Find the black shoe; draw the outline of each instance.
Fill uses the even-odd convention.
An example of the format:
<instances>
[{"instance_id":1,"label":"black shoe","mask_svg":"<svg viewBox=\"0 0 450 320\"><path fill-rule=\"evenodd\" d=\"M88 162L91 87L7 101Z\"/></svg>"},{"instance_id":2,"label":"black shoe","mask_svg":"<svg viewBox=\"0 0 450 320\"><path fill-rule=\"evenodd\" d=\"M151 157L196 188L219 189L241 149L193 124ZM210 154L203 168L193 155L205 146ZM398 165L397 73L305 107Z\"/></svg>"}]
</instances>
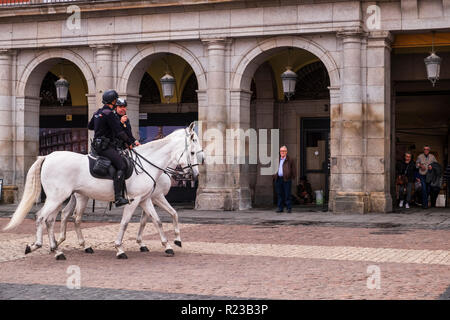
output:
<instances>
[{"instance_id":1,"label":"black shoe","mask_svg":"<svg viewBox=\"0 0 450 320\"><path fill-rule=\"evenodd\" d=\"M275 212L279 213L283 212L282 208L281 210L279 209Z\"/></svg>"},{"instance_id":2,"label":"black shoe","mask_svg":"<svg viewBox=\"0 0 450 320\"><path fill-rule=\"evenodd\" d=\"M291 213L293 211L290 209L288 209L287 213Z\"/></svg>"},{"instance_id":3,"label":"black shoe","mask_svg":"<svg viewBox=\"0 0 450 320\"><path fill-rule=\"evenodd\" d=\"M126 199L122 197L119 197L115 202L115 204L116 208L130 203L131 202Z\"/></svg>"}]
</instances>

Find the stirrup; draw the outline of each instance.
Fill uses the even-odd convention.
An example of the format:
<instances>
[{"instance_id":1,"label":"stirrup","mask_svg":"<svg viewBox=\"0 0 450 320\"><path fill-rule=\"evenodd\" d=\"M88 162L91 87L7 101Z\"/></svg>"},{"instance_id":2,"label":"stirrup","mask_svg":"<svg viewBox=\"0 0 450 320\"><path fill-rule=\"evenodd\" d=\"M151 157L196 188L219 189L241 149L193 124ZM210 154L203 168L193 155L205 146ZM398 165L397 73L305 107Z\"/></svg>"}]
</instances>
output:
<instances>
[{"instance_id":1,"label":"stirrup","mask_svg":"<svg viewBox=\"0 0 450 320\"><path fill-rule=\"evenodd\" d=\"M118 198L114 203L116 208L130 203L131 202L126 199L122 197Z\"/></svg>"}]
</instances>

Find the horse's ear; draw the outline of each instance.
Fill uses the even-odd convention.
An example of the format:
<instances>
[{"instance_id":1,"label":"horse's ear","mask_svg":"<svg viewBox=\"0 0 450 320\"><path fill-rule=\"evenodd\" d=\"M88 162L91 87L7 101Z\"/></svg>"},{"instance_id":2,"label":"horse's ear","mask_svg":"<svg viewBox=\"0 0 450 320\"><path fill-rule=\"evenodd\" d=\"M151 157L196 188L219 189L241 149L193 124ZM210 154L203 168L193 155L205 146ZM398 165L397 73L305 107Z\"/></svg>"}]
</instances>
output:
<instances>
[{"instance_id":1,"label":"horse's ear","mask_svg":"<svg viewBox=\"0 0 450 320\"><path fill-rule=\"evenodd\" d=\"M189 130L190 133L192 133L194 129L195 125L195 122L192 122L189 126L188 130Z\"/></svg>"}]
</instances>

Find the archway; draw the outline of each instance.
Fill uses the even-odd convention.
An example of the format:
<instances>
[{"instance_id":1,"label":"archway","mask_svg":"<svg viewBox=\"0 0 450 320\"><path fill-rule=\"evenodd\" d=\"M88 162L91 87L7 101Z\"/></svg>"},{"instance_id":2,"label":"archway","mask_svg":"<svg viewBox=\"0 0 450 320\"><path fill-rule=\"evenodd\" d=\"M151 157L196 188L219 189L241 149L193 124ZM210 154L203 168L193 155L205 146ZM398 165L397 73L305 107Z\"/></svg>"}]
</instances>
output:
<instances>
[{"instance_id":1,"label":"archway","mask_svg":"<svg viewBox=\"0 0 450 320\"><path fill-rule=\"evenodd\" d=\"M261 129L279 129L280 136L279 145L287 145L290 155L296 158L298 176L293 183L292 194L297 194L297 186L300 182L300 176L306 176L311 186L307 199L298 198L296 203L312 203L315 195L314 190L323 190L325 194L325 199L329 200L330 182L329 163L330 157L329 146L330 140L333 136L333 130L331 126L331 105L338 105L339 101L334 97L330 97L330 87L339 85L339 74L337 66L329 52L310 40L292 37L284 37L263 41L255 48L247 52L241 62L237 65L232 82L233 87L243 92L251 89L252 95L250 106L250 128ZM255 168L250 168L250 186L253 191L253 206L272 206L274 202L274 191L272 185L272 177L268 175L264 176L260 174L259 164L255 179L251 177ZM287 101L282 93L281 75L288 65L297 73L298 78L295 95ZM241 108L247 108L241 103ZM313 80L315 85L310 85Z\"/></svg>"},{"instance_id":2,"label":"archway","mask_svg":"<svg viewBox=\"0 0 450 320\"><path fill-rule=\"evenodd\" d=\"M139 114L139 135L141 143L149 142L164 137L179 128L187 127L192 121L198 121L198 103L197 92L199 83L195 72L191 65L183 58L178 55L166 52L158 52L150 55L138 62L130 75L126 88L126 95L129 103L138 107L134 114ZM195 201L197 186L194 182L185 181L179 182L173 181L171 190L166 197L170 203L182 203L189 207L193 207ZM176 80L172 99L166 99L163 95L160 80L165 73L171 74Z\"/></svg>"},{"instance_id":3,"label":"archway","mask_svg":"<svg viewBox=\"0 0 450 320\"><path fill-rule=\"evenodd\" d=\"M434 85L428 80L424 60L430 53L429 51L433 40L431 34L422 34L416 38L421 40L416 44L411 44L409 40L411 35L398 34L393 46L391 67L392 89L392 120L393 136L391 158L391 167L390 182L395 211L410 211L405 209L405 202L399 209L400 195L400 187L395 183L397 175L401 173L399 164L403 161L406 152L410 152L414 163L423 151L424 146L428 146L443 170L448 169L450 162L450 111L447 106L450 99L450 69L447 63L450 58L450 48L447 44L435 45L436 54L441 57L443 62L441 66L439 79ZM430 197L426 206L433 205L437 207L448 207L450 186L444 181L441 186L433 187L433 203ZM420 183L412 183L411 188L411 197L404 196L403 200L407 202L411 210L423 206L422 192ZM438 34L444 39L450 39L450 34Z\"/></svg>"},{"instance_id":4,"label":"archway","mask_svg":"<svg viewBox=\"0 0 450 320\"><path fill-rule=\"evenodd\" d=\"M39 55L28 64L21 76L16 92L16 108L14 116L16 120L15 150L16 182L21 193L26 173L39 154L45 155L58 150L68 150L87 154L87 125L88 103L87 94L95 92L95 85L91 70L81 57L68 50L51 51L49 50ZM57 100L54 81L61 74L70 82L68 99L62 107Z\"/></svg>"}]
</instances>

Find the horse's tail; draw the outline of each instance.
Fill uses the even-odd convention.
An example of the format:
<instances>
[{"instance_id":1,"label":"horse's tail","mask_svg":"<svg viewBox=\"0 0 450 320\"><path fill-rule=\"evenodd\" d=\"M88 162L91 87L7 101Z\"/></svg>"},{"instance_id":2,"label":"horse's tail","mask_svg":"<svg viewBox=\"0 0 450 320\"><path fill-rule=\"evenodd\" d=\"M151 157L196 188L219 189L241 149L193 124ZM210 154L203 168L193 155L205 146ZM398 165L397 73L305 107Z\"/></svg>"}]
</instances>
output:
<instances>
[{"instance_id":1,"label":"horse's tail","mask_svg":"<svg viewBox=\"0 0 450 320\"><path fill-rule=\"evenodd\" d=\"M7 226L2 230L6 231L12 229L18 226L24 219L28 213L31 209L35 201L40 194L41 190L41 170L42 164L45 160L45 156L39 156L29 170L27 174L24 190L23 196L19 204L10 221Z\"/></svg>"}]
</instances>

